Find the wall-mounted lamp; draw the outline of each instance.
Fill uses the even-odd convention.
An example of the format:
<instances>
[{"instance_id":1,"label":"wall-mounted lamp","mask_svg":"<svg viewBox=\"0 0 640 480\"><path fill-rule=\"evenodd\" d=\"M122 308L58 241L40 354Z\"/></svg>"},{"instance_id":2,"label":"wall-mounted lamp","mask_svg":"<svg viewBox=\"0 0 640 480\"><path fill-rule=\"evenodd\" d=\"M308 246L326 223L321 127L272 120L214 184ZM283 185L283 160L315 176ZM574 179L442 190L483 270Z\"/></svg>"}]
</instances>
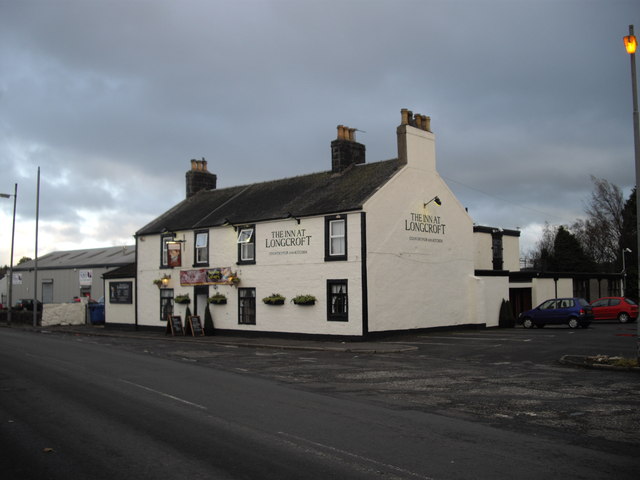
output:
<instances>
[{"instance_id":1,"label":"wall-mounted lamp","mask_svg":"<svg viewBox=\"0 0 640 480\"><path fill-rule=\"evenodd\" d=\"M295 220L296 220L297 224L300 224L301 219L295 216L290 212L288 212L288 216L284 218L291 218Z\"/></svg>"},{"instance_id":2,"label":"wall-mounted lamp","mask_svg":"<svg viewBox=\"0 0 640 480\"><path fill-rule=\"evenodd\" d=\"M433 202L437 205L440 206L443 204L438 196L436 196L424 203L423 207L426 207L429 203Z\"/></svg>"},{"instance_id":3,"label":"wall-mounted lamp","mask_svg":"<svg viewBox=\"0 0 640 480\"><path fill-rule=\"evenodd\" d=\"M171 279L171 276L166 274L165 273L161 279L162 286L165 287L169 284L169 280Z\"/></svg>"}]
</instances>

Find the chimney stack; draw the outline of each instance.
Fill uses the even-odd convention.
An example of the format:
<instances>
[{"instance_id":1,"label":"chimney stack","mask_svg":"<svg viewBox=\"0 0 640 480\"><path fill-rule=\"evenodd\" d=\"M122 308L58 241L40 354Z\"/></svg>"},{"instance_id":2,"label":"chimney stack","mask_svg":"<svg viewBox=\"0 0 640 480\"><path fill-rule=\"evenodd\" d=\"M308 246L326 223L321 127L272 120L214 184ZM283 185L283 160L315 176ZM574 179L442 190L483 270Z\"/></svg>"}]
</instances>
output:
<instances>
[{"instance_id":1,"label":"chimney stack","mask_svg":"<svg viewBox=\"0 0 640 480\"><path fill-rule=\"evenodd\" d=\"M337 125L337 138L331 142L332 162L332 171L337 173L343 171L350 166L354 164L360 164L365 163L365 153L366 149L364 145L355 141L355 135L356 129L347 127L343 125Z\"/></svg>"},{"instance_id":2,"label":"chimney stack","mask_svg":"<svg viewBox=\"0 0 640 480\"><path fill-rule=\"evenodd\" d=\"M214 174L209 172L207 168L207 162L203 157L202 160L191 159L191 169L186 174L186 198L189 198L201 190L210 190L216 188L217 180L217 176Z\"/></svg>"},{"instance_id":3,"label":"chimney stack","mask_svg":"<svg viewBox=\"0 0 640 480\"><path fill-rule=\"evenodd\" d=\"M401 109L401 124L397 127L398 149L398 159L401 164L407 164L412 167L430 171L435 171L435 138L431 130L430 117L419 114L415 114L411 111L407 109Z\"/></svg>"}]
</instances>

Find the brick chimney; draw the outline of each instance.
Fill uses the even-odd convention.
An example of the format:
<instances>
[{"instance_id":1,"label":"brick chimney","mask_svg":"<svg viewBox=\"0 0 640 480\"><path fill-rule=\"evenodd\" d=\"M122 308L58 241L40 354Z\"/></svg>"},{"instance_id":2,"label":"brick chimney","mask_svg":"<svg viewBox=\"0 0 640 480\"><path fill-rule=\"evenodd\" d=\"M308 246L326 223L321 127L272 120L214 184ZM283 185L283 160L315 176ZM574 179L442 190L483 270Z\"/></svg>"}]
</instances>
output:
<instances>
[{"instance_id":1,"label":"brick chimney","mask_svg":"<svg viewBox=\"0 0 640 480\"><path fill-rule=\"evenodd\" d=\"M332 162L332 172L340 172L352 165L365 163L365 145L359 143L355 141L355 133L356 129L347 127L342 125L337 125L337 138L331 142Z\"/></svg>"},{"instance_id":2,"label":"brick chimney","mask_svg":"<svg viewBox=\"0 0 640 480\"><path fill-rule=\"evenodd\" d=\"M217 176L207 170L207 162L203 157L202 160L191 159L191 170L186 172L186 198L189 198L199 191L202 190L216 189Z\"/></svg>"},{"instance_id":3,"label":"brick chimney","mask_svg":"<svg viewBox=\"0 0 640 480\"><path fill-rule=\"evenodd\" d=\"M431 121L430 117L419 114L415 114L411 111L407 109L401 109L401 123L397 128L397 135L398 157L400 163L412 167L430 171L435 171L436 164L435 153L435 137L431 130Z\"/></svg>"}]
</instances>

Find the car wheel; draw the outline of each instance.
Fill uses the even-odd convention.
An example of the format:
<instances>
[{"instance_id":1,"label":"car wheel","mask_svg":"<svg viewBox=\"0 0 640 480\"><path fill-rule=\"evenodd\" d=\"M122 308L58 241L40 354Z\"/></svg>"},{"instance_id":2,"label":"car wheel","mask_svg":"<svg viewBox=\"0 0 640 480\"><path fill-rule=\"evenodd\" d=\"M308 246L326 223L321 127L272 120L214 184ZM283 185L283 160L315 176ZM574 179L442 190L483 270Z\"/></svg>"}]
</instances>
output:
<instances>
[{"instance_id":1,"label":"car wheel","mask_svg":"<svg viewBox=\"0 0 640 480\"><path fill-rule=\"evenodd\" d=\"M529 319L528 317L523 319L523 327L526 328L531 328L534 326L533 322L530 317Z\"/></svg>"},{"instance_id":2,"label":"car wheel","mask_svg":"<svg viewBox=\"0 0 640 480\"><path fill-rule=\"evenodd\" d=\"M571 317L568 322L568 326L573 329L577 328L579 325L578 319L574 317Z\"/></svg>"},{"instance_id":3,"label":"car wheel","mask_svg":"<svg viewBox=\"0 0 640 480\"><path fill-rule=\"evenodd\" d=\"M621 312L618 316L618 321L621 323L625 323L629 322L630 318L629 314L625 312Z\"/></svg>"}]
</instances>

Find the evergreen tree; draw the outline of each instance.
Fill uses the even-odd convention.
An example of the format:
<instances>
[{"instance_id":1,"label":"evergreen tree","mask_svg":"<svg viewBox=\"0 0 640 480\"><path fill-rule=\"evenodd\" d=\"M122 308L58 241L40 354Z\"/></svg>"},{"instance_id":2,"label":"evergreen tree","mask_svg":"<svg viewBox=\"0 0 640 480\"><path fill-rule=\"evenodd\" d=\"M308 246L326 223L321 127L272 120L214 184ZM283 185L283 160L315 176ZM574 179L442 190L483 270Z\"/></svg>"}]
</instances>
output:
<instances>
[{"instance_id":1,"label":"evergreen tree","mask_svg":"<svg viewBox=\"0 0 640 480\"><path fill-rule=\"evenodd\" d=\"M585 253L577 237L563 226L559 226L557 231L554 243L553 253L550 260L550 266L552 271L561 272L586 272L593 271L595 267L594 262L591 261Z\"/></svg>"},{"instance_id":2,"label":"evergreen tree","mask_svg":"<svg viewBox=\"0 0 640 480\"><path fill-rule=\"evenodd\" d=\"M206 335L214 335L215 333L212 315L211 314L209 305L208 304L205 308L204 325L204 331Z\"/></svg>"}]
</instances>

